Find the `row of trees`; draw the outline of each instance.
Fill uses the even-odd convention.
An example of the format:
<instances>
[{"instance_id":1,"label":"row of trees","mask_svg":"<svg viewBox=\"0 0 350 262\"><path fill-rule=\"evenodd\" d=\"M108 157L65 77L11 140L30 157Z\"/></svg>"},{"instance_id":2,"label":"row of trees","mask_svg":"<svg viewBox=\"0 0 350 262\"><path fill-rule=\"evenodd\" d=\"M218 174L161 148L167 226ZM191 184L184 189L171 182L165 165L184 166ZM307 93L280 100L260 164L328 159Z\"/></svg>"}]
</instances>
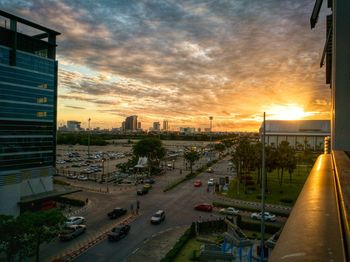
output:
<instances>
[{"instance_id":1,"label":"row of trees","mask_svg":"<svg viewBox=\"0 0 350 262\"><path fill-rule=\"evenodd\" d=\"M61 225L66 219L60 211L55 209L51 210L25 213L15 218L11 216L0 215L0 253L6 253L7 261L11 262L16 260L21 261L25 258L35 256L37 262L39 261L39 256L40 246L42 243L51 241L57 235Z\"/></svg>"},{"instance_id":2,"label":"row of trees","mask_svg":"<svg viewBox=\"0 0 350 262\"><path fill-rule=\"evenodd\" d=\"M259 142L251 143L247 138L243 138L238 140L233 153L232 154L232 160L236 167L239 180L242 181L242 175L247 174L253 171L258 170L258 176L257 183L260 184L261 182L262 166L262 144ZM266 161L265 163L267 172L271 172L277 170L279 179L279 183L282 188L285 172L289 172L290 182L292 182L292 173L296 168L297 162L297 158L295 150L291 147L287 141L282 141L278 147L265 146L265 151Z\"/></svg>"},{"instance_id":3,"label":"row of trees","mask_svg":"<svg viewBox=\"0 0 350 262\"><path fill-rule=\"evenodd\" d=\"M131 159L126 163L119 164L116 166L126 172L130 168L136 166L137 162L140 157L147 157L148 161L148 166L151 172L152 173L156 172L159 166L161 161L163 160L166 155L166 150L163 145L161 140L156 137L148 137L139 141L133 145L133 155ZM191 148L184 152L184 159L189 163L190 167L191 173L193 172L193 167L194 163L200 159L201 153ZM213 146L215 150L221 153L226 149L228 145L232 146L232 142L226 142L226 146L224 143L218 143Z\"/></svg>"}]
</instances>

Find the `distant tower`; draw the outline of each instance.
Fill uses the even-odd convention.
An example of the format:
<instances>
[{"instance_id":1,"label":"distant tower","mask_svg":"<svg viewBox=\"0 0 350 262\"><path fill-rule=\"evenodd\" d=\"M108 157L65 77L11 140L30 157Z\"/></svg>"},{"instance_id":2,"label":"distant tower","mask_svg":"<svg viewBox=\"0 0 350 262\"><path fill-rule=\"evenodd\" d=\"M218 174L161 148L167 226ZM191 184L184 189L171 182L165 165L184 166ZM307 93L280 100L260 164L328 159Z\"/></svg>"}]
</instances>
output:
<instances>
[{"instance_id":1,"label":"distant tower","mask_svg":"<svg viewBox=\"0 0 350 262\"><path fill-rule=\"evenodd\" d=\"M169 130L168 121L167 120L163 120L163 131L168 131Z\"/></svg>"},{"instance_id":2,"label":"distant tower","mask_svg":"<svg viewBox=\"0 0 350 262\"><path fill-rule=\"evenodd\" d=\"M213 116L211 116L209 117L210 123L210 132L212 132L212 124Z\"/></svg>"}]
</instances>

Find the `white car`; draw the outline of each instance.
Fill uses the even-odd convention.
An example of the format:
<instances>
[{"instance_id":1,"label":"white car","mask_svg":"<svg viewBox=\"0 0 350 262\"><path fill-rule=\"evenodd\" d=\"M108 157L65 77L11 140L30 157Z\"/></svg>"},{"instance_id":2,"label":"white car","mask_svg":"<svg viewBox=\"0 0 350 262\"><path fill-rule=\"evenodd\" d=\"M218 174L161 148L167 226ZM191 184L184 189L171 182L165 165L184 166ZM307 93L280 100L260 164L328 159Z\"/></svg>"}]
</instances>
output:
<instances>
[{"instance_id":1,"label":"white car","mask_svg":"<svg viewBox=\"0 0 350 262\"><path fill-rule=\"evenodd\" d=\"M266 212L265 211L264 216L265 221L270 221L272 222L276 221L276 217L275 215L268 212ZM258 212L260 213L252 213L251 216L252 219L261 220L262 218L262 212Z\"/></svg>"},{"instance_id":2,"label":"white car","mask_svg":"<svg viewBox=\"0 0 350 262\"><path fill-rule=\"evenodd\" d=\"M213 186L214 184L215 183L213 178L211 178L209 179L207 184L209 185L207 186Z\"/></svg>"},{"instance_id":3,"label":"white car","mask_svg":"<svg viewBox=\"0 0 350 262\"><path fill-rule=\"evenodd\" d=\"M158 224L165 220L165 212L162 210L158 210L151 218L150 222L153 224Z\"/></svg>"},{"instance_id":4,"label":"white car","mask_svg":"<svg viewBox=\"0 0 350 262\"><path fill-rule=\"evenodd\" d=\"M83 175L79 175L78 178L78 180L85 181L89 180L88 179L88 177Z\"/></svg>"},{"instance_id":5,"label":"white car","mask_svg":"<svg viewBox=\"0 0 350 262\"><path fill-rule=\"evenodd\" d=\"M232 207L228 207L228 208L219 209L221 210L218 212L228 215L238 215L239 213L240 212L236 209Z\"/></svg>"},{"instance_id":6,"label":"white car","mask_svg":"<svg viewBox=\"0 0 350 262\"><path fill-rule=\"evenodd\" d=\"M84 224L85 220L85 218L84 217L76 216L72 216L74 217L69 217L65 223L66 226L75 225L79 225Z\"/></svg>"}]
</instances>

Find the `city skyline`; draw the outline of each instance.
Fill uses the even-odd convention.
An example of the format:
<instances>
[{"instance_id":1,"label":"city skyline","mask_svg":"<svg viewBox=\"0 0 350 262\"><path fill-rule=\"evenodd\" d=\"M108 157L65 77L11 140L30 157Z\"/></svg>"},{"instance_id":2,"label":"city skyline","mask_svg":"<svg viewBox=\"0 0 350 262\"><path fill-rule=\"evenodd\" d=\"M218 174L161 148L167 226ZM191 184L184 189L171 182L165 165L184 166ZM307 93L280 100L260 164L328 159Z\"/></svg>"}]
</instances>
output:
<instances>
[{"instance_id":1,"label":"city skyline","mask_svg":"<svg viewBox=\"0 0 350 262\"><path fill-rule=\"evenodd\" d=\"M176 1L162 2L113 2L95 3L59 1L52 2L36 1L0 1L6 10L38 23L43 23L61 32L62 36L58 41L59 78L58 89L58 125L72 119L82 122L82 127L86 127L90 116L92 123L103 128L117 127L127 115L141 115L143 126L152 126L153 122L168 119L172 127L189 126L205 128L209 126L208 116L213 116L213 131L257 131L261 122L262 112L266 111L269 119L329 119L330 89L325 85L324 71L318 69L325 36L325 26L320 26L310 33L308 24L314 1L271 1L260 1L181 2ZM325 25L323 14L318 23Z\"/></svg>"}]
</instances>

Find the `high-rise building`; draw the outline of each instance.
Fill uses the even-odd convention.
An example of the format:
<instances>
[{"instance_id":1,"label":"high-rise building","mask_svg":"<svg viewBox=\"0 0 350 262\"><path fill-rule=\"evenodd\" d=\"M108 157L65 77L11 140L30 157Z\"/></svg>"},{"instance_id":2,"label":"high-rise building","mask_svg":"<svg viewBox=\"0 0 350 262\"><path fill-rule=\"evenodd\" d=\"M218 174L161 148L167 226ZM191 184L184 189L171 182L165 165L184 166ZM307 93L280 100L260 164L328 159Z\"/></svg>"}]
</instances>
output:
<instances>
[{"instance_id":1,"label":"high-rise building","mask_svg":"<svg viewBox=\"0 0 350 262\"><path fill-rule=\"evenodd\" d=\"M163 131L168 131L169 130L168 121L169 120L163 120Z\"/></svg>"},{"instance_id":2,"label":"high-rise building","mask_svg":"<svg viewBox=\"0 0 350 262\"><path fill-rule=\"evenodd\" d=\"M133 131L137 130L137 116L135 115L134 115L127 117L125 120L125 130L128 131Z\"/></svg>"},{"instance_id":3,"label":"high-rise building","mask_svg":"<svg viewBox=\"0 0 350 262\"><path fill-rule=\"evenodd\" d=\"M67 121L67 130L70 131L80 131L81 129L81 122L73 120L69 120L71 121Z\"/></svg>"},{"instance_id":4,"label":"high-rise building","mask_svg":"<svg viewBox=\"0 0 350 262\"><path fill-rule=\"evenodd\" d=\"M0 26L0 162L0 214L17 215L28 206L34 205L33 200L52 191L53 187L52 177L54 173L56 144L57 94L57 82L56 37L60 33L6 12L0 10L0 18L7 21L6 27ZM17 31L18 26L24 28L21 32ZM33 35L33 30L41 32ZM27 27L31 30L24 31Z\"/></svg>"},{"instance_id":5,"label":"high-rise building","mask_svg":"<svg viewBox=\"0 0 350 262\"><path fill-rule=\"evenodd\" d=\"M122 122L121 131L125 131L125 121Z\"/></svg>"},{"instance_id":6,"label":"high-rise building","mask_svg":"<svg viewBox=\"0 0 350 262\"><path fill-rule=\"evenodd\" d=\"M141 122L138 122L137 127L137 129L141 130L142 126L141 128Z\"/></svg>"},{"instance_id":7,"label":"high-rise building","mask_svg":"<svg viewBox=\"0 0 350 262\"><path fill-rule=\"evenodd\" d=\"M158 122L153 122L153 131L160 131L160 123Z\"/></svg>"}]
</instances>

